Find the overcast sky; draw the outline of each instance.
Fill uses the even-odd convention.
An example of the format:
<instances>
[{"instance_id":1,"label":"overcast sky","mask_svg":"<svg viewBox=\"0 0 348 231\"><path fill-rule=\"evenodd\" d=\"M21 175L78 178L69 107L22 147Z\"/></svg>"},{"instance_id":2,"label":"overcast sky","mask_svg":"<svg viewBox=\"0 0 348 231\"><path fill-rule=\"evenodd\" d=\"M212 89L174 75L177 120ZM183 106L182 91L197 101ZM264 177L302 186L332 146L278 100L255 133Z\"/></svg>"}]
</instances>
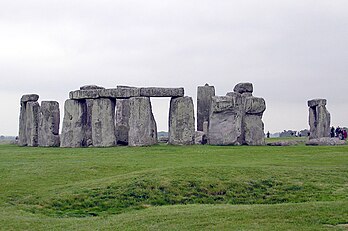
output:
<instances>
[{"instance_id":1,"label":"overcast sky","mask_svg":"<svg viewBox=\"0 0 348 231\"><path fill-rule=\"evenodd\" d=\"M63 117L63 105L68 96L69 91L77 89L82 85L95 84L110 88L120 85L143 86L185 87L185 95L194 97L196 103L196 87L208 83L215 86L217 95L224 95L240 82L252 82L254 86L254 95L266 99L267 109L264 115L265 131L277 132L286 129L300 130L308 127L308 113L307 100L314 98L326 98L333 125L348 126L347 88L348 84L348 0L263 0L245 0L241 1L225 0L146 0L97 0L2 0L0 4L0 74L1 78L0 93L0 135L14 135L18 134L19 102L21 95L29 93L36 93L40 95L40 100L57 100L61 107L61 117ZM158 125L158 130L167 130L168 99L153 100L153 108Z\"/></svg>"}]
</instances>

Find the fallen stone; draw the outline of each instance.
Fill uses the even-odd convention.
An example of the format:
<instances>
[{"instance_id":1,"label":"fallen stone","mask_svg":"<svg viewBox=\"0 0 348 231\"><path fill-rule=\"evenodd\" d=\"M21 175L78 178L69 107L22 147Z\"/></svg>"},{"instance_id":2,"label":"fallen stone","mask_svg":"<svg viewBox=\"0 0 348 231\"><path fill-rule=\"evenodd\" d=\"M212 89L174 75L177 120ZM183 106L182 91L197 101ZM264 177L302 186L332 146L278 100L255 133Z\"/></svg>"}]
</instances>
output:
<instances>
[{"instance_id":1,"label":"fallen stone","mask_svg":"<svg viewBox=\"0 0 348 231\"><path fill-rule=\"evenodd\" d=\"M282 141L268 142L267 145L270 146L293 146L303 143L303 141L291 140L287 141Z\"/></svg>"},{"instance_id":2,"label":"fallen stone","mask_svg":"<svg viewBox=\"0 0 348 231\"><path fill-rule=\"evenodd\" d=\"M60 145L59 129L60 121L60 116L59 103L55 101L42 101L41 103L39 120L38 141L38 146L47 147L59 147Z\"/></svg>"},{"instance_id":3,"label":"fallen stone","mask_svg":"<svg viewBox=\"0 0 348 231\"><path fill-rule=\"evenodd\" d=\"M178 145L189 145L194 144L195 128L194 108L193 101L191 97L179 97L175 98L172 98L170 103L169 120L169 144Z\"/></svg>"},{"instance_id":4,"label":"fallen stone","mask_svg":"<svg viewBox=\"0 0 348 231\"><path fill-rule=\"evenodd\" d=\"M129 146L147 146L152 145L157 143L157 127L152 111L151 103L150 98L146 97L134 97L129 99L130 103L129 131L128 142Z\"/></svg>"},{"instance_id":5,"label":"fallen stone","mask_svg":"<svg viewBox=\"0 0 348 231\"><path fill-rule=\"evenodd\" d=\"M234 92L242 94L243 93L252 93L253 91L253 84L251 83L238 83L234 88L233 90Z\"/></svg>"},{"instance_id":6,"label":"fallen stone","mask_svg":"<svg viewBox=\"0 0 348 231\"><path fill-rule=\"evenodd\" d=\"M116 142L115 131L115 101L107 98L102 98L93 100L92 111L92 122L91 120L92 128L92 140L93 146L98 147L106 147L115 146Z\"/></svg>"},{"instance_id":7,"label":"fallen stone","mask_svg":"<svg viewBox=\"0 0 348 231\"><path fill-rule=\"evenodd\" d=\"M317 146L317 145L322 146L331 146L340 145L344 145L346 144L345 140L340 140L339 138L321 137L322 138L318 138L310 139L307 143L306 141L306 145Z\"/></svg>"},{"instance_id":8,"label":"fallen stone","mask_svg":"<svg viewBox=\"0 0 348 231\"><path fill-rule=\"evenodd\" d=\"M23 103L30 102L30 101L34 102L38 101L39 97L39 95L35 94L25 94L27 95L23 95L21 98L21 103Z\"/></svg>"},{"instance_id":9,"label":"fallen stone","mask_svg":"<svg viewBox=\"0 0 348 231\"><path fill-rule=\"evenodd\" d=\"M145 97L183 97L184 95L184 88L165 88L153 87L149 87L147 88L140 88L140 96Z\"/></svg>"},{"instance_id":10,"label":"fallen stone","mask_svg":"<svg viewBox=\"0 0 348 231\"><path fill-rule=\"evenodd\" d=\"M197 91L197 130L199 131L203 131L203 124L205 121L209 121L210 111L212 99L212 96L215 96L215 90L214 86L210 86L207 84L204 86L198 86Z\"/></svg>"},{"instance_id":11,"label":"fallen stone","mask_svg":"<svg viewBox=\"0 0 348 231\"><path fill-rule=\"evenodd\" d=\"M207 143L207 138L205 133L201 131L196 131L195 134L195 144L198 145L203 145Z\"/></svg>"},{"instance_id":12,"label":"fallen stone","mask_svg":"<svg viewBox=\"0 0 348 231\"><path fill-rule=\"evenodd\" d=\"M62 128L61 139L61 147L83 147L87 146L86 139L86 134L87 112L86 100L73 100L69 99L65 101L64 110L64 115Z\"/></svg>"}]
</instances>

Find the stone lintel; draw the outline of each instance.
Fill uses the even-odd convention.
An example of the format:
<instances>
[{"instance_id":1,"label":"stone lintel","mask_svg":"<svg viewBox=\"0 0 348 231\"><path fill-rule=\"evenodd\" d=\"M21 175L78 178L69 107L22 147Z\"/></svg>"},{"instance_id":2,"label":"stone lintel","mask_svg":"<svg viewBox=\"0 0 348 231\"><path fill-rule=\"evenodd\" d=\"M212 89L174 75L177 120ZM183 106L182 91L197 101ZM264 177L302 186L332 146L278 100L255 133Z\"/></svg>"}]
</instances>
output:
<instances>
[{"instance_id":1,"label":"stone lintel","mask_svg":"<svg viewBox=\"0 0 348 231\"><path fill-rule=\"evenodd\" d=\"M327 102L327 100L325 99L311 99L313 100L309 100L308 103L308 107L323 106L325 106Z\"/></svg>"},{"instance_id":2,"label":"stone lintel","mask_svg":"<svg viewBox=\"0 0 348 231\"><path fill-rule=\"evenodd\" d=\"M140 96L145 97L183 97L184 95L184 88L169 88L151 87L147 87L145 88L140 88Z\"/></svg>"},{"instance_id":3,"label":"stone lintel","mask_svg":"<svg viewBox=\"0 0 348 231\"><path fill-rule=\"evenodd\" d=\"M21 98L21 103L25 103L31 101L35 102L39 99L39 95L35 94L25 94L27 95L23 95Z\"/></svg>"}]
</instances>

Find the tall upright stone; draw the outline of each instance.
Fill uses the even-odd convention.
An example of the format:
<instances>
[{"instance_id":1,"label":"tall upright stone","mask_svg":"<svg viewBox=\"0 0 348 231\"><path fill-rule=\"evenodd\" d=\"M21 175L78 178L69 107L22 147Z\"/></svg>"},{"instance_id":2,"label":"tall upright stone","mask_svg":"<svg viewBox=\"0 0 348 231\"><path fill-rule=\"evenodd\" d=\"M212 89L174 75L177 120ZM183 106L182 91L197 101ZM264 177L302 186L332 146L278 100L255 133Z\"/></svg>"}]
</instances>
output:
<instances>
[{"instance_id":1,"label":"tall upright stone","mask_svg":"<svg viewBox=\"0 0 348 231\"><path fill-rule=\"evenodd\" d=\"M64 115L62 128L61 139L61 147L86 147L86 134L87 112L86 100L73 100L69 99L65 101L64 110Z\"/></svg>"},{"instance_id":2,"label":"tall upright stone","mask_svg":"<svg viewBox=\"0 0 348 231\"><path fill-rule=\"evenodd\" d=\"M171 98L169 116L169 139L168 143L175 145L189 145L194 144L195 134L195 125L194 110L193 101L191 97L179 97L177 98Z\"/></svg>"},{"instance_id":3,"label":"tall upright stone","mask_svg":"<svg viewBox=\"0 0 348 231\"><path fill-rule=\"evenodd\" d=\"M105 98L101 98L93 100L92 111L92 138L93 146L100 147L107 147L116 145L115 128L115 101L111 99Z\"/></svg>"},{"instance_id":4,"label":"tall upright stone","mask_svg":"<svg viewBox=\"0 0 348 231\"><path fill-rule=\"evenodd\" d=\"M242 100L240 95L238 94L232 96L216 96L212 97L212 103L211 107L208 134L208 140L209 144L216 145L238 145L242 144L240 140L240 136L242 135L242 119L243 115L242 106Z\"/></svg>"},{"instance_id":5,"label":"tall upright stone","mask_svg":"<svg viewBox=\"0 0 348 231\"><path fill-rule=\"evenodd\" d=\"M129 99L118 99L117 98L116 103L115 128L116 140L117 145L128 145L129 124L130 110L130 103Z\"/></svg>"},{"instance_id":6,"label":"tall upright stone","mask_svg":"<svg viewBox=\"0 0 348 231\"><path fill-rule=\"evenodd\" d=\"M326 108L326 103L327 103L326 99L314 99L308 101L309 111L309 118L310 134L309 139L327 137L329 137L330 133L330 114Z\"/></svg>"},{"instance_id":7,"label":"tall upright stone","mask_svg":"<svg viewBox=\"0 0 348 231\"><path fill-rule=\"evenodd\" d=\"M60 116L59 103L55 101L42 101L41 103L39 121L38 140L38 144L39 146L48 147L59 147L60 145L59 129L60 121Z\"/></svg>"},{"instance_id":8,"label":"tall upright stone","mask_svg":"<svg viewBox=\"0 0 348 231\"><path fill-rule=\"evenodd\" d=\"M262 120L263 113L266 109L265 99L251 96L245 98L245 114L243 120L243 124L242 128L244 135L244 144L251 145L265 145L264 124Z\"/></svg>"},{"instance_id":9,"label":"tall upright stone","mask_svg":"<svg viewBox=\"0 0 348 231\"><path fill-rule=\"evenodd\" d=\"M31 146L35 147L38 146L38 137L39 117L40 104L37 102L30 101L26 103L26 126L25 124L26 130L26 136L27 146Z\"/></svg>"},{"instance_id":10,"label":"tall upright stone","mask_svg":"<svg viewBox=\"0 0 348 231\"><path fill-rule=\"evenodd\" d=\"M129 129L129 135L128 140L129 146L145 146L152 145L157 143L157 127L152 111L151 103L150 98L146 97L134 97L129 99L130 106Z\"/></svg>"},{"instance_id":11,"label":"tall upright stone","mask_svg":"<svg viewBox=\"0 0 348 231\"><path fill-rule=\"evenodd\" d=\"M203 124L205 121L209 121L210 111L212 100L212 96L215 96L215 90L214 86L210 86L206 83L205 86L198 86L197 91L197 130L199 131L203 131Z\"/></svg>"},{"instance_id":12,"label":"tall upright stone","mask_svg":"<svg viewBox=\"0 0 348 231\"><path fill-rule=\"evenodd\" d=\"M36 146L37 144L37 136L35 139L36 133L37 135L37 121L36 119L38 115L37 114L33 115L32 113L38 113L37 104L31 104L29 107L27 106L28 102L35 102L39 99L39 95L35 94L26 94L21 97L20 103L21 107L20 108L19 125L18 144L21 146L27 146L29 142L30 144L28 145L32 146ZM30 127L26 128L28 123ZM31 129L35 129L32 132ZM32 134L34 137L31 137Z\"/></svg>"}]
</instances>

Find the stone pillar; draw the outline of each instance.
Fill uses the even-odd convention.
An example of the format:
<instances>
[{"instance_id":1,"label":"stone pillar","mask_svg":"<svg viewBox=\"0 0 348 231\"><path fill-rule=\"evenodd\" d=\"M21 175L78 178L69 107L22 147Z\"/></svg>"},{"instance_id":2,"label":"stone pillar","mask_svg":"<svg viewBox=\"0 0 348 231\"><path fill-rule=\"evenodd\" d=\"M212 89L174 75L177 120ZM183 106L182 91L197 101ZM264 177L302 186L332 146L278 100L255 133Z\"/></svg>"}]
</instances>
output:
<instances>
[{"instance_id":1,"label":"stone pillar","mask_svg":"<svg viewBox=\"0 0 348 231\"><path fill-rule=\"evenodd\" d=\"M36 146L37 144L37 135L34 135L38 133L37 132L38 121L36 120L38 115L28 114L31 113L38 113L37 104L31 104L29 107L27 106L28 102L37 102L38 98L40 97L36 94L28 94L22 96L20 101L21 109L20 107L19 125L18 144L21 146L27 146L29 142L31 147L32 145ZM32 135L36 136L36 143L35 141L35 137L30 137L30 135ZM36 131L31 131L32 128L36 129ZM27 128L27 124L29 124L28 130Z\"/></svg>"},{"instance_id":2,"label":"stone pillar","mask_svg":"<svg viewBox=\"0 0 348 231\"><path fill-rule=\"evenodd\" d=\"M129 99L130 108L129 127L129 136L128 138L129 146L145 146L152 145L157 143L157 127L152 111L151 103L150 98L146 97L134 97Z\"/></svg>"},{"instance_id":3,"label":"stone pillar","mask_svg":"<svg viewBox=\"0 0 348 231\"><path fill-rule=\"evenodd\" d=\"M39 114L40 106L38 102L35 102L31 101L26 103L26 134L27 146L31 146L35 147L38 146L38 134L39 118Z\"/></svg>"},{"instance_id":4,"label":"stone pillar","mask_svg":"<svg viewBox=\"0 0 348 231\"><path fill-rule=\"evenodd\" d=\"M197 91L197 130L199 131L203 131L203 124L205 121L209 121L210 111L212 100L212 96L215 96L215 90L214 86L210 86L206 83L205 86L198 86Z\"/></svg>"},{"instance_id":5,"label":"stone pillar","mask_svg":"<svg viewBox=\"0 0 348 231\"><path fill-rule=\"evenodd\" d=\"M69 99L65 101L64 110L64 115L62 128L61 141L61 147L86 147L86 134L87 112L86 100L71 100Z\"/></svg>"},{"instance_id":6,"label":"stone pillar","mask_svg":"<svg viewBox=\"0 0 348 231\"><path fill-rule=\"evenodd\" d=\"M169 139L168 143L175 145L189 145L194 144L195 132L195 125L194 110L193 101L191 97L179 97L177 98L171 98L169 116Z\"/></svg>"},{"instance_id":7,"label":"stone pillar","mask_svg":"<svg viewBox=\"0 0 348 231\"><path fill-rule=\"evenodd\" d=\"M326 103L327 103L326 99L314 99L308 101L309 111L309 116L310 134L309 139L327 137L331 136L330 135L330 114L326 108Z\"/></svg>"},{"instance_id":8,"label":"stone pillar","mask_svg":"<svg viewBox=\"0 0 348 231\"><path fill-rule=\"evenodd\" d=\"M59 130L60 120L60 116L59 103L55 101L42 101L41 103L39 120L38 143L39 146L50 147L59 147L60 145Z\"/></svg>"},{"instance_id":9,"label":"stone pillar","mask_svg":"<svg viewBox=\"0 0 348 231\"><path fill-rule=\"evenodd\" d=\"M116 142L115 131L115 101L107 98L100 98L93 101L92 110L92 138L93 146L100 147L104 147L115 146Z\"/></svg>"},{"instance_id":10,"label":"stone pillar","mask_svg":"<svg viewBox=\"0 0 348 231\"><path fill-rule=\"evenodd\" d=\"M263 112L267 109L266 108L265 100L262 98L252 97L246 97L245 100L245 115L243 119L243 126L242 124L244 135L244 144L251 145L265 145L264 132L264 125L262 121Z\"/></svg>"},{"instance_id":11,"label":"stone pillar","mask_svg":"<svg viewBox=\"0 0 348 231\"><path fill-rule=\"evenodd\" d=\"M116 143L120 145L128 145L129 124L130 110L130 103L129 99L117 99L116 102L116 110L115 123Z\"/></svg>"},{"instance_id":12,"label":"stone pillar","mask_svg":"<svg viewBox=\"0 0 348 231\"><path fill-rule=\"evenodd\" d=\"M243 114L242 109L242 99L239 93L232 96L216 96L212 97L212 101L208 133L208 140L209 144L216 145L241 145L239 139L242 134L242 118Z\"/></svg>"}]
</instances>

